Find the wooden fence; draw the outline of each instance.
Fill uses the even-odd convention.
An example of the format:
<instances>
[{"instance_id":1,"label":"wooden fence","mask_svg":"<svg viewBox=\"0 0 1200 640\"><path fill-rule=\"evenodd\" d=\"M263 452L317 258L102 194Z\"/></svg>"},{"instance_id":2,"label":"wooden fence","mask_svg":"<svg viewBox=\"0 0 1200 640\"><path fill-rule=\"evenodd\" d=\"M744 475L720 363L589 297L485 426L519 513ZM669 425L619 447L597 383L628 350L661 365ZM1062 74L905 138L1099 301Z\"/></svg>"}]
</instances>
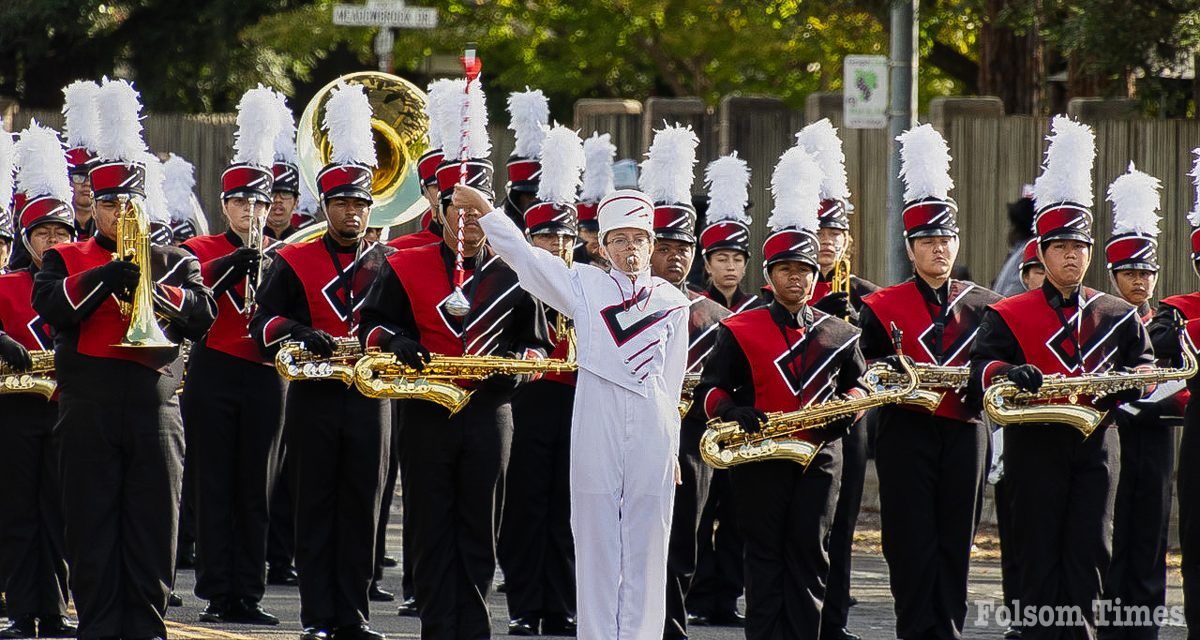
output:
<instances>
[{"instance_id":1,"label":"wooden fence","mask_svg":"<svg viewBox=\"0 0 1200 640\"><path fill-rule=\"evenodd\" d=\"M580 100L575 106L575 125L585 137L596 131L612 133L620 158L631 157L640 160L653 135L666 122L690 124L701 139L694 191L701 194L703 167L718 155L735 151L751 165L752 246L760 247L771 208L769 177L779 155L793 143L793 134L806 122L805 114L769 97L728 96L714 109L696 99ZM959 260L979 283L989 284L1008 253L1006 204L1019 196L1023 184L1032 183L1038 173L1050 119L1012 116L1004 117L950 117L939 124L952 149L952 171L963 233ZM1128 119L1093 121L1097 136L1095 203L1097 246L1101 250L1111 225L1111 209L1104 197L1107 185L1133 161L1141 169L1163 180L1163 216L1160 255L1164 268L1159 291L1163 296L1195 288L1188 256L1188 225L1185 218L1195 196L1190 179L1191 149L1200 145L1200 121ZM886 225L888 139L885 130L856 130L843 128L839 112L832 110L825 114L838 126L844 142L854 212L852 232L856 239L855 272L884 285L887 236L901 232ZM215 228L222 228L219 210L219 175L230 157L234 128L233 115L151 114L145 121L147 143L156 152L174 151L197 166L197 193ZM512 136L502 123L492 123L493 161L497 168L497 188L503 188L503 165L512 148ZM62 117L56 112L18 109L9 126L18 131L34 118L48 126L61 127ZM1108 288L1102 253L1093 260L1088 282L1099 288ZM748 270L752 287L762 281L758 269Z\"/></svg>"}]
</instances>

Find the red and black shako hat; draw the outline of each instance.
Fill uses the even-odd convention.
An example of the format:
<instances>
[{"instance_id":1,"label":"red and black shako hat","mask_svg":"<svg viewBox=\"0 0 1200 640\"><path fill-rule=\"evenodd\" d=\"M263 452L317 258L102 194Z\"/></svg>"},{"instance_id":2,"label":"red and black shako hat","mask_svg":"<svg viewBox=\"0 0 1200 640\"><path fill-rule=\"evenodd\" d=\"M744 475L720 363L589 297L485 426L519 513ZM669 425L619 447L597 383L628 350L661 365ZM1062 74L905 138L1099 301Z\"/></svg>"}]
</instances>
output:
<instances>
[{"instance_id":1,"label":"red and black shako hat","mask_svg":"<svg viewBox=\"0 0 1200 640\"><path fill-rule=\"evenodd\" d=\"M1159 190L1161 186L1159 179L1137 170L1131 161L1127 172L1116 178L1110 185L1106 197L1113 207L1113 236L1105 246L1107 266L1112 271L1139 269L1158 272L1157 250L1159 227L1159 216L1157 212L1160 205Z\"/></svg>"},{"instance_id":2,"label":"red and black shako hat","mask_svg":"<svg viewBox=\"0 0 1200 640\"><path fill-rule=\"evenodd\" d=\"M239 103L234 146L234 159L222 173L222 199L241 197L254 201L268 203L272 202L275 151L278 137L285 124L280 104L281 96L261 85L244 93ZM290 111L286 122L290 127Z\"/></svg>"},{"instance_id":3,"label":"red and black shako hat","mask_svg":"<svg viewBox=\"0 0 1200 640\"><path fill-rule=\"evenodd\" d=\"M955 186L949 173L950 159L949 148L941 134L928 123L908 130L896 138L901 145L901 176L905 183L905 203L902 215L906 239L935 236L957 236L959 232L957 221L957 205L948 193Z\"/></svg>"},{"instance_id":4,"label":"red and black shako hat","mask_svg":"<svg viewBox=\"0 0 1200 640\"><path fill-rule=\"evenodd\" d=\"M97 161L96 151L99 132L99 116L96 104L96 97L100 87L96 82L79 80L63 88L64 98L63 114L64 118L64 132L67 144L66 159L69 172L73 175L87 176L91 168Z\"/></svg>"},{"instance_id":5,"label":"red and black shako hat","mask_svg":"<svg viewBox=\"0 0 1200 640\"><path fill-rule=\"evenodd\" d=\"M764 269L769 272L772 265L786 261L797 261L810 267L816 272L819 268L818 258L819 242L816 234L819 224L820 188L822 172L819 164L813 155L800 146L795 146L786 150L780 158L772 174L771 187L774 205L768 226L771 230L763 245Z\"/></svg>"},{"instance_id":6,"label":"red and black shako hat","mask_svg":"<svg viewBox=\"0 0 1200 640\"><path fill-rule=\"evenodd\" d=\"M583 142L585 162L583 176L583 183L580 194L580 201L577 206L579 229L595 232L599 231L598 205L606 196L615 191L613 165L617 148L612 144L610 134L593 132L591 136Z\"/></svg>"},{"instance_id":7,"label":"red and black shako hat","mask_svg":"<svg viewBox=\"0 0 1200 640\"><path fill-rule=\"evenodd\" d=\"M577 232L576 209L576 197L581 184L584 161L583 143L578 134L570 128L560 125L556 125L545 133L539 160L544 168L537 191L537 201L528 207L524 213L525 228L528 234L554 234L575 236Z\"/></svg>"},{"instance_id":8,"label":"red and black shako hat","mask_svg":"<svg viewBox=\"0 0 1200 640\"><path fill-rule=\"evenodd\" d=\"M443 158L435 173L443 212L449 209L454 187L464 176L466 184L480 190L490 199L493 195L493 166L490 160L491 144L488 135L485 97L481 76L470 82L468 93L465 78L445 80L437 97L431 104L431 110L438 115L431 118L431 126L437 126L442 144ZM465 107L467 115L467 130L463 129L463 113ZM466 161L462 162L464 150Z\"/></svg>"},{"instance_id":9,"label":"red and black shako hat","mask_svg":"<svg viewBox=\"0 0 1200 640\"><path fill-rule=\"evenodd\" d=\"M1036 238L1032 238L1026 242L1023 248L1023 255L1020 270L1023 275L1027 269L1034 266L1043 266L1038 253L1038 243Z\"/></svg>"},{"instance_id":10,"label":"red and black shako hat","mask_svg":"<svg viewBox=\"0 0 1200 640\"><path fill-rule=\"evenodd\" d=\"M510 93L507 102L507 108L510 118L508 128L514 132L515 141L514 149L507 162L507 192L536 193L542 175L543 165L541 153L549 123L549 114L548 101L541 90L531 90L526 87L525 91Z\"/></svg>"},{"instance_id":11,"label":"red and black shako hat","mask_svg":"<svg viewBox=\"0 0 1200 640\"><path fill-rule=\"evenodd\" d=\"M656 132L642 167L639 183L640 188L654 202L654 234L657 239L695 243L697 213L693 204L691 191L696 161L696 152L699 142L696 135L689 126L669 125Z\"/></svg>"},{"instance_id":12,"label":"red and black shako hat","mask_svg":"<svg viewBox=\"0 0 1200 640\"><path fill-rule=\"evenodd\" d=\"M1089 208L1093 205L1092 172L1095 156L1095 138L1091 128L1060 114L1053 118L1042 173L1034 182L1035 219L1033 228L1042 246L1053 240L1075 240L1092 244L1093 215Z\"/></svg>"},{"instance_id":13,"label":"red and black shako hat","mask_svg":"<svg viewBox=\"0 0 1200 640\"><path fill-rule=\"evenodd\" d=\"M824 177L821 184L821 202L818 217L820 227L848 231L850 227L849 214L854 210L849 201L850 195L845 165L845 158L841 140L836 129L826 117L806 126L796 134L796 143L813 155L821 168Z\"/></svg>"},{"instance_id":14,"label":"red and black shako hat","mask_svg":"<svg viewBox=\"0 0 1200 640\"><path fill-rule=\"evenodd\" d=\"M96 151L98 159L90 168L89 175L94 198L98 200L112 200L122 197L146 197L145 185L146 175L144 158L148 151L142 136L141 110L140 95L128 81L105 78L96 94L95 101L99 122Z\"/></svg>"},{"instance_id":15,"label":"red and black shako hat","mask_svg":"<svg viewBox=\"0 0 1200 640\"><path fill-rule=\"evenodd\" d=\"M322 124L327 132L332 149L330 162L317 175L317 184L320 200L327 203L331 198L348 197L373 202L372 191L373 168L377 165L377 159L371 123L372 109L362 84L349 84L339 80L331 93Z\"/></svg>"},{"instance_id":16,"label":"red and black shako hat","mask_svg":"<svg viewBox=\"0 0 1200 640\"><path fill-rule=\"evenodd\" d=\"M750 252L749 237L750 233L749 226L751 220L746 212L749 202L748 190L750 175L748 164L734 152L711 162L706 168L704 177L708 188L707 224L700 234L700 242L705 258L718 250L731 250L743 253L748 259Z\"/></svg>"},{"instance_id":17,"label":"red and black shako hat","mask_svg":"<svg viewBox=\"0 0 1200 640\"><path fill-rule=\"evenodd\" d=\"M75 237L74 213L70 204L73 195L68 176L67 162L63 150L63 146L56 132L40 125L35 121L20 134L14 148L14 156L17 167L14 186L23 195L17 217L22 238L28 244L31 231L44 224L56 223L64 226Z\"/></svg>"},{"instance_id":18,"label":"red and black shako hat","mask_svg":"<svg viewBox=\"0 0 1200 640\"><path fill-rule=\"evenodd\" d=\"M298 198L300 191L300 178L295 138L296 132L293 114L284 95L280 92L272 92L274 96L279 129L275 139L273 161L271 168L273 179L272 193L286 193Z\"/></svg>"}]
</instances>

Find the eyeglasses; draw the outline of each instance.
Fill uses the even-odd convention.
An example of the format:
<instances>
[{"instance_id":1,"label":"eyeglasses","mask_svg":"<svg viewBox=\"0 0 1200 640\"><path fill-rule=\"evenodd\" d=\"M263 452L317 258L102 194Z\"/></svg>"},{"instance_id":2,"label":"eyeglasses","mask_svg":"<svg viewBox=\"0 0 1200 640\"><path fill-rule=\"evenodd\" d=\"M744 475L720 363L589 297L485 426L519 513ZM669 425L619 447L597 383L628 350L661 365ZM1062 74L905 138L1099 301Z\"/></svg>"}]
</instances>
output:
<instances>
[{"instance_id":1,"label":"eyeglasses","mask_svg":"<svg viewBox=\"0 0 1200 640\"><path fill-rule=\"evenodd\" d=\"M77 173L72 173L74 174L70 174L70 179L72 184L79 185L86 184L89 180L89 175Z\"/></svg>"},{"instance_id":2,"label":"eyeglasses","mask_svg":"<svg viewBox=\"0 0 1200 640\"><path fill-rule=\"evenodd\" d=\"M619 250L623 250L627 249L631 246L637 249L643 249L649 247L651 241L649 237L643 235L631 239L624 236L619 236L612 239L606 243Z\"/></svg>"}]
</instances>

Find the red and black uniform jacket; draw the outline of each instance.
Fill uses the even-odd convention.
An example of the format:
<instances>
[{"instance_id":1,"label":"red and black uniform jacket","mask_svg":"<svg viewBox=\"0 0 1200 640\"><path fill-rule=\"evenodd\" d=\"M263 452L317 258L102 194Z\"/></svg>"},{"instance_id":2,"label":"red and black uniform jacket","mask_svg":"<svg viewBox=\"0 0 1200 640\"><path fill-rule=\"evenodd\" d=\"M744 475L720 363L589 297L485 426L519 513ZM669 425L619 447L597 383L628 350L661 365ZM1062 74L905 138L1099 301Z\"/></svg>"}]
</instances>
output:
<instances>
[{"instance_id":1,"label":"red and black uniform jacket","mask_svg":"<svg viewBox=\"0 0 1200 640\"><path fill-rule=\"evenodd\" d=\"M115 295L100 279L97 269L111 262L116 243L105 236L97 235L87 241L53 246L44 253L42 269L34 277L33 305L42 318L56 330L55 347L57 356L74 353L85 357L131 361L166 375L172 374L170 367L179 357L179 348L133 348L114 346L123 339L129 325L129 318L122 315ZM176 247L153 245L150 250L150 276L154 283L152 295L154 309L165 334L171 341L180 344L186 339L199 341L213 324L217 306L202 279L199 263L194 256Z\"/></svg>"},{"instance_id":2,"label":"red and black uniform jacket","mask_svg":"<svg viewBox=\"0 0 1200 640\"><path fill-rule=\"evenodd\" d=\"M704 293L686 289L685 293L689 299L688 323L689 337L687 366L684 374L699 374L707 358L713 351L721 321L733 315L731 311ZM705 421L704 409L701 403L693 401L687 417L693 418L701 422Z\"/></svg>"},{"instance_id":3,"label":"red and black uniform jacket","mask_svg":"<svg viewBox=\"0 0 1200 640\"><path fill-rule=\"evenodd\" d=\"M729 310L733 313L737 313L762 306L766 306L767 302L757 295L744 293L740 288L736 289L731 299L726 298L715 286L710 284L708 288L698 292L702 295L714 301ZM691 289L688 294L692 294Z\"/></svg>"},{"instance_id":4,"label":"red and black uniform jacket","mask_svg":"<svg viewBox=\"0 0 1200 640\"><path fill-rule=\"evenodd\" d=\"M896 354L889 327L894 323L902 332L902 347L905 355L915 362L943 366L965 366L969 363L972 344L978 333L981 321L988 305L1002 299L998 294L969 281L949 280L936 290L920 278L913 278L902 283L876 291L864 298L859 321L863 331L862 352L869 361ZM968 407L959 393L947 392L933 415L962 422L976 421L981 418L978 409ZM901 404L896 407L928 415L928 411L918 406Z\"/></svg>"},{"instance_id":5,"label":"red and black uniform jacket","mask_svg":"<svg viewBox=\"0 0 1200 640\"><path fill-rule=\"evenodd\" d=\"M37 270L32 264L29 269L0 274L0 335L6 335L20 344L29 352L53 349L53 329L41 319L32 306L33 277Z\"/></svg>"},{"instance_id":6,"label":"red and black uniform jacket","mask_svg":"<svg viewBox=\"0 0 1200 640\"><path fill-rule=\"evenodd\" d=\"M357 334L362 306L367 290L377 277L393 250L379 243L340 246L326 234L312 242L284 246L278 250L257 292L257 307L250 323L250 332L264 356L272 359L283 342L289 340L298 326L310 327L327 332L334 337L348 337Z\"/></svg>"},{"instance_id":7,"label":"red and black uniform jacket","mask_svg":"<svg viewBox=\"0 0 1200 640\"><path fill-rule=\"evenodd\" d=\"M1142 369L1154 367L1154 355L1147 330L1140 320L1138 310L1119 298L1087 287L1080 287L1066 298L1048 282L1040 288L1006 298L989 306L975 341L971 361L972 372L970 390L972 398L980 401L986 387L994 383L1006 381L1006 370L1017 364L1035 364L1045 375L1058 374L1070 377L1119 369ZM1079 404L1091 404L1095 398L1080 397Z\"/></svg>"},{"instance_id":8,"label":"red and black uniform jacket","mask_svg":"<svg viewBox=\"0 0 1200 640\"><path fill-rule=\"evenodd\" d=\"M414 233L402 235L387 242L388 246L398 250L441 242L442 238L442 227L432 219L432 214L428 210L421 218L426 222L422 229Z\"/></svg>"},{"instance_id":9,"label":"red and black uniform jacket","mask_svg":"<svg viewBox=\"0 0 1200 640\"><path fill-rule=\"evenodd\" d=\"M1163 299L1147 325L1155 355L1163 366L1181 366L1180 353L1181 348L1178 325L1183 325L1189 347L1194 351L1200 343L1200 292L1173 296ZM1170 410L1163 406L1162 416L1175 416L1181 407L1185 409L1189 406L1191 397L1200 392L1200 374L1186 381L1186 389L1170 397Z\"/></svg>"},{"instance_id":10,"label":"red and black uniform jacket","mask_svg":"<svg viewBox=\"0 0 1200 640\"><path fill-rule=\"evenodd\" d=\"M277 232L269 226L264 227L263 231L265 236L277 241L281 241L286 239L297 232L298 228L291 224L281 232Z\"/></svg>"},{"instance_id":11,"label":"red and black uniform jacket","mask_svg":"<svg viewBox=\"0 0 1200 640\"><path fill-rule=\"evenodd\" d=\"M851 306L856 310L861 312L864 297L881 289L878 285L854 275L851 275L849 289ZM831 270L825 274L818 274L817 280L814 284L813 292L808 304L814 305L830 293L832 277L835 271Z\"/></svg>"},{"instance_id":12,"label":"red and black uniform jacket","mask_svg":"<svg viewBox=\"0 0 1200 640\"><path fill-rule=\"evenodd\" d=\"M859 330L844 321L806 306L799 314L793 315L778 303L730 316L720 323L714 348L707 360L696 393L696 404L703 407L708 418L717 418L733 406L753 406L764 412L794 411L861 387L859 380L866 368L858 345Z\"/></svg>"},{"instance_id":13,"label":"red and black uniform jacket","mask_svg":"<svg viewBox=\"0 0 1200 640\"><path fill-rule=\"evenodd\" d=\"M455 253L442 242L398 251L390 256L367 296L362 312L364 345L386 350L394 336L399 335L418 341L432 353L450 356L472 355L519 356L532 349L543 355L553 350L546 314L542 305L519 286L515 273L485 245L477 255L464 259L465 280L463 290L471 305L466 316L458 317L447 312L445 305L453 292Z\"/></svg>"},{"instance_id":14,"label":"red and black uniform jacket","mask_svg":"<svg viewBox=\"0 0 1200 640\"><path fill-rule=\"evenodd\" d=\"M235 250L244 246L242 239L230 229L224 233L193 237L180 246L197 257L201 264L201 270L205 285L210 288L217 305L217 318L203 340L197 344L197 348L208 348L255 363L266 364L258 345L250 336L249 319L245 307L246 276L232 277L228 259ZM269 269L270 260L279 244L268 238L264 242L264 255L263 274Z\"/></svg>"}]
</instances>

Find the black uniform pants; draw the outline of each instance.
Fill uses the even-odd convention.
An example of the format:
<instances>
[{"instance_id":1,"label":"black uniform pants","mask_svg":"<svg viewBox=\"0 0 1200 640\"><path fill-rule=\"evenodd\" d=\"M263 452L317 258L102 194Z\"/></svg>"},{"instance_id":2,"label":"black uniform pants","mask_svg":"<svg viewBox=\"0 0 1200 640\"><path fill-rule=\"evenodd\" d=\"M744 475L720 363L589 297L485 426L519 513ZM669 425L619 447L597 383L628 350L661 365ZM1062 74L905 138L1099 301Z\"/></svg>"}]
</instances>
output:
<instances>
[{"instance_id":1,"label":"black uniform pants","mask_svg":"<svg viewBox=\"0 0 1200 640\"><path fill-rule=\"evenodd\" d=\"M510 617L573 616L575 611L575 580L574 539L571 531L569 486L570 442L574 386L551 381L537 381L522 387L512 402L513 430L510 459L505 477L505 491L497 555L506 580L506 596Z\"/></svg>"},{"instance_id":2,"label":"black uniform pants","mask_svg":"<svg viewBox=\"0 0 1200 640\"><path fill-rule=\"evenodd\" d=\"M277 473L276 465L282 429L283 382L274 368L198 346L194 348L181 402L194 492L197 553L195 594L206 601L219 598L260 601L265 591L265 565L269 501Z\"/></svg>"},{"instance_id":3,"label":"black uniform pants","mask_svg":"<svg viewBox=\"0 0 1200 640\"><path fill-rule=\"evenodd\" d=\"M771 460L743 464L730 469L738 515L737 522L745 544L746 617L745 634L747 640L810 640L818 637L829 564L828 543L840 487L842 455L840 440L825 445L814 457L807 469L793 461Z\"/></svg>"},{"instance_id":4,"label":"black uniform pants","mask_svg":"<svg viewBox=\"0 0 1200 640\"><path fill-rule=\"evenodd\" d=\"M1041 640L1045 638L1095 638L1093 603L1101 594L1101 580L1107 570L1111 556L1113 512L1119 468L1119 442L1116 430L1102 426L1086 438L1077 430L1063 424L1030 424L1005 427L1005 471L1012 490L1014 540L1021 563L1019 600L1022 610L1032 607L1074 607L1074 626L1036 626L1036 620L1023 620L1023 640Z\"/></svg>"},{"instance_id":5,"label":"black uniform pants","mask_svg":"<svg viewBox=\"0 0 1200 640\"><path fill-rule=\"evenodd\" d=\"M399 457L400 453L399 438L403 417L404 403L400 401L391 401L390 444L387 470L381 498L380 511L376 535L374 581L378 582L382 580L384 570L383 559L386 555L387 537L387 530L390 519L390 514L399 475Z\"/></svg>"},{"instance_id":6,"label":"black uniform pants","mask_svg":"<svg viewBox=\"0 0 1200 640\"><path fill-rule=\"evenodd\" d=\"M1019 592L1020 576L1020 561L1016 553L1016 546L1014 540L1014 526L1010 483L1005 474L994 486L994 495L1001 560L1001 574L1002 596L1006 607L1013 613Z\"/></svg>"},{"instance_id":7,"label":"black uniform pants","mask_svg":"<svg viewBox=\"0 0 1200 640\"><path fill-rule=\"evenodd\" d=\"M669 542L667 568L666 616L664 638L682 638L687 636L687 614L686 601L696 568L697 554L697 536L704 507L707 501L714 470L700 458L699 444L706 427L704 420L689 415L682 420L679 450L679 462L681 473L681 484L676 485Z\"/></svg>"},{"instance_id":8,"label":"black uniform pants","mask_svg":"<svg viewBox=\"0 0 1200 640\"><path fill-rule=\"evenodd\" d=\"M0 395L0 491L0 513L4 523L0 527L0 573L8 579L0 585L6 593L8 616L14 618L30 615L42 617L66 615L67 567L63 554L61 498L57 473L57 445L52 434L58 413L58 403L33 394Z\"/></svg>"},{"instance_id":9,"label":"black uniform pants","mask_svg":"<svg viewBox=\"0 0 1200 640\"><path fill-rule=\"evenodd\" d=\"M1114 508L1113 545L1112 560L1104 582L1104 598L1111 600L1120 598L1122 606L1162 607L1166 603L1166 558L1172 495L1171 481L1174 469L1175 428L1152 421L1125 420L1125 414L1119 412L1120 474ZM1099 636L1108 639L1150 640L1158 637L1159 627L1151 623L1137 626L1099 626Z\"/></svg>"},{"instance_id":10,"label":"black uniform pants","mask_svg":"<svg viewBox=\"0 0 1200 640\"><path fill-rule=\"evenodd\" d=\"M1192 397L1185 411L1185 424L1179 446L1177 485L1179 508L1179 534L1182 557L1181 570L1183 580L1185 615L1189 640L1200 640L1200 397L1197 397L1196 390L1192 388Z\"/></svg>"},{"instance_id":11,"label":"black uniform pants","mask_svg":"<svg viewBox=\"0 0 1200 640\"><path fill-rule=\"evenodd\" d=\"M737 524L738 520L732 485L728 470L713 470L707 501L702 512L698 532L696 569L687 598L687 610L702 615L723 614L737 610L737 600L743 593L743 542Z\"/></svg>"},{"instance_id":12,"label":"black uniform pants","mask_svg":"<svg viewBox=\"0 0 1200 640\"><path fill-rule=\"evenodd\" d=\"M846 436L842 438L843 463L840 490L829 542L830 567L822 617L822 635L828 635L846 628L850 604L850 581L852 546L864 488L867 459L868 424L876 419L877 411L871 411L848 431Z\"/></svg>"},{"instance_id":13,"label":"black uniform pants","mask_svg":"<svg viewBox=\"0 0 1200 640\"><path fill-rule=\"evenodd\" d=\"M79 638L166 636L163 618L173 577L182 477L183 433L176 394L179 364L174 375L162 375L135 363L118 360L90 358L60 351L57 360L60 396L60 417L56 428L61 447L58 467L62 484L65 544L71 571L70 582L79 618Z\"/></svg>"},{"instance_id":14,"label":"black uniform pants","mask_svg":"<svg viewBox=\"0 0 1200 640\"><path fill-rule=\"evenodd\" d=\"M876 463L879 479L882 549L889 568L891 592L895 601L896 637L905 640L921 638L961 638L967 610L967 587L970 552L977 523L978 507L987 466L990 439L984 424L955 421L897 408L885 408L879 411L879 427L876 445Z\"/></svg>"},{"instance_id":15,"label":"black uniform pants","mask_svg":"<svg viewBox=\"0 0 1200 640\"><path fill-rule=\"evenodd\" d=\"M512 415L507 393L478 390L461 412L449 417L447 409L427 401L410 402L404 427L405 500L411 537L414 587L422 625L422 639L475 639L491 636L487 600L496 566L496 522L501 499L497 492L508 461L513 429Z\"/></svg>"},{"instance_id":16,"label":"black uniform pants","mask_svg":"<svg viewBox=\"0 0 1200 640\"><path fill-rule=\"evenodd\" d=\"M278 470L277 479L272 491L269 506L269 521L266 557L268 565L273 568L293 567L295 550L294 505L290 459L287 449L286 437L281 442L275 464Z\"/></svg>"},{"instance_id":17,"label":"black uniform pants","mask_svg":"<svg viewBox=\"0 0 1200 640\"><path fill-rule=\"evenodd\" d=\"M375 535L390 442L390 414L388 401L367 398L337 381L307 381L288 384L285 415L285 434L291 466L295 506L295 558L299 579L302 625L335 628L363 623L369 618L369 590L374 570Z\"/></svg>"}]
</instances>

